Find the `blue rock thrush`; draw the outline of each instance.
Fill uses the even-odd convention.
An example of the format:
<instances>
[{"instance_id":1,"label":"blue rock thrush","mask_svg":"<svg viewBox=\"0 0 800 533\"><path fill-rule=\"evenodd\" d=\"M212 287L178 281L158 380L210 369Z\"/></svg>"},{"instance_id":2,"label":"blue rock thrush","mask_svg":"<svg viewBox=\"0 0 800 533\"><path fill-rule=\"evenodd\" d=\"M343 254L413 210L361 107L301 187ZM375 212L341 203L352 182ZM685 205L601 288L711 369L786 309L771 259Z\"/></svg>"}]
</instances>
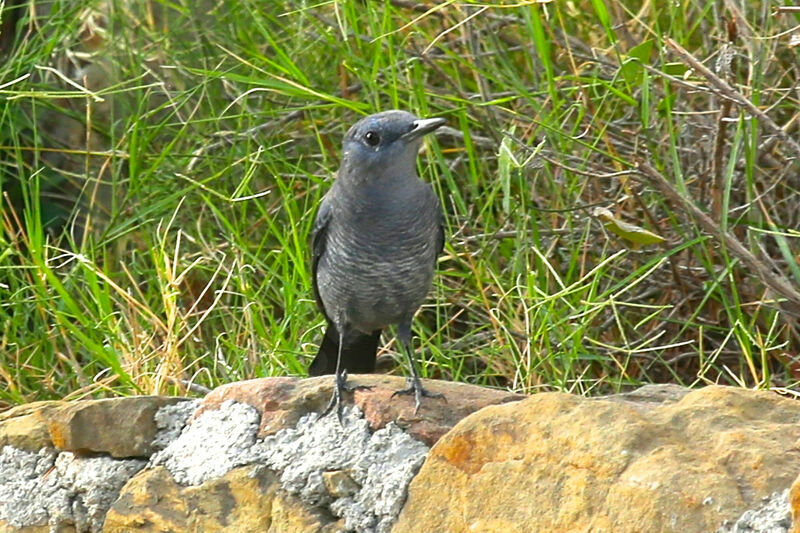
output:
<instances>
[{"instance_id":1,"label":"blue rock thrush","mask_svg":"<svg viewBox=\"0 0 800 533\"><path fill-rule=\"evenodd\" d=\"M336 374L334 392L324 415L335 407L341 421L341 396L346 384L347 372L374 372L379 339L382 329L397 324L397 336L403 347L411 370L408 386L394 394L414 394L417 412L422 397L442 397L424 390L415 365L411 343L413 316L426 297L433 279L437 257L444 247L443 217L439 200L430 186L416 175L416 158L424 136L446 123L442 118L420 119L407 112L394 110L379 113L363 118L350 128L344 137L342 161L335 182L320 204L315 220L312 237L312 267L315 298L328 323L319 351L309 368L309 375Z\"/></svg>"}]
</instances>

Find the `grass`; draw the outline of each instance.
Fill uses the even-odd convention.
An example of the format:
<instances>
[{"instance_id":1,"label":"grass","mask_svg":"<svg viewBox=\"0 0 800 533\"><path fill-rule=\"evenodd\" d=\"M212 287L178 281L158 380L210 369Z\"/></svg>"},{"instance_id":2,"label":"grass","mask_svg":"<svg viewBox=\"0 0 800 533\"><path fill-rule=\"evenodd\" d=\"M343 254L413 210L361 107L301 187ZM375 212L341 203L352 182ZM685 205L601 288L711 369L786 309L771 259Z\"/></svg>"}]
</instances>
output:
<instances>
[{"instance_id":1,"label":"grass","mask_svg":"<svg viewBox=\"0 0 800 533\"><path fill-rule=\"evenodd\" d=\"M533 393L548 389L600 395L651 382L710 383L797 390L800 269L799 150L768 123L769 119L796 139L798 126L797 49L789 42L800 15L753 0L734 13L709 0L651 3L617 0L576 3L252 2L177 2L108 0L86 7L76 2L0 2L0 193L0 406L42 399L148 393L184 394L186 381L207 387L256 376L303 375L323 331L311 293L308 242L314 211L334 175L343 133L361 115L393 107L447 119L449 128L428 142L418 165L421 176L433 184L447 213L447 242L434 289L416 322L423 375ZM403 365L390 333L384 353ZM693 58L712 70L709 76L692 64ZM597 216L596 207L609 208L612 218ZM664 241L647 244L646 231ZM724 97L719 80L734 92ZM643 172L643 161L658 175Z\"/></svg>"}]
</instances>

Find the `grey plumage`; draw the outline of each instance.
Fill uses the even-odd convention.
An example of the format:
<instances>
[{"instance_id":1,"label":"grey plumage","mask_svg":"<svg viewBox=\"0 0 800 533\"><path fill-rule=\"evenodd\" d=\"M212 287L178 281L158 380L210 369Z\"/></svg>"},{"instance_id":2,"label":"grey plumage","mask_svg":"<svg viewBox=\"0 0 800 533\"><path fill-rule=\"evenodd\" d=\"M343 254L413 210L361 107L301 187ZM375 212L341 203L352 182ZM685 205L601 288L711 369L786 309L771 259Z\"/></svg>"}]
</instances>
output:
<instances>
[{"instance_id":1,"label":"grey plumage","mask_svg":"<svg viewBox=\"0 0 800 533\"><path fill-rule=\"evenodd\" d=\"M340 405L341 390L345 385L347 371L373 371L380 331L390 325L398 325L398 337L406 352L412 372L408 388L398 392L415 394L417 410L422 396L434 396L423 389L414 365L411 347L411 323L414 314L424 300L431 286L437 258L443 247L443 229L440 202L430 186L416 175L416 158L424 135L433 131L444 123L443 119L422 120L405 111L387 111L364 118L351 127L344 139L342 161L336 180L319 207L312 236L315 297L329 324L318 354L310 368L310 374L336 373L336 386L328 410Z\"/></svg>"}]
</instances>

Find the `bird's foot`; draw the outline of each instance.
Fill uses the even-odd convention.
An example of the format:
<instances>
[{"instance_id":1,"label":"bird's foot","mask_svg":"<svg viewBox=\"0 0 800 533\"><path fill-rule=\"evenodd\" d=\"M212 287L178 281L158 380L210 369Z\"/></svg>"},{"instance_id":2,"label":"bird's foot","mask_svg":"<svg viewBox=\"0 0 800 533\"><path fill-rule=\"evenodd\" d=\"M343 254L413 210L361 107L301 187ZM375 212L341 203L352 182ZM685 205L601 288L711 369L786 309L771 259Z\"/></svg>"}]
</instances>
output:
<instances>
[{"instance_id":1,"label":"bird's foot","mask_svg":"<svg viewBox=\"0 0 800 533\"><path fill-rule=\"evenodd\" d=\"M342 400L342 393L347 392L351 393L358 390L371 390L374 386L359 385L346 386L347 374L346 370L335 376L335 382L332 396L325 410L322 412L321 417L327 416L334 408L336 408L338 420L342 424L343 405Z\"/></svg>"},{"instance_id":2,"label":"bird's foot","mask_svg":"<svg viewBox=\"0 0 800 533\"><path fill-rule=\"evenodd\" d=\"M415 398L415 407L414 414L417 414L420 406L422 397L439 398L446 402L446 399L443 394L429 391L423 387L421 381L416 377L411 377L407 379L407 384L406 388L396 391L392 395L392 397L400 395L409 395L413 394Z\"/></svg>"},{"instance_id":3,"label":"bird's foot","mask_svg":"<svg viewBox=\"0 0 800 533\"><path fill-rule=\"evenodd\" d=\"M334 407L336 408L337 417L341 426L343 425L342 420L343 409L342 398L342 392L349 389L346 387L347 373L348 372L344 371L335 375L335 381L332 396L325 410L321 413L320 417L324 417L333 411Z\"/></svg>"}]
</instances>

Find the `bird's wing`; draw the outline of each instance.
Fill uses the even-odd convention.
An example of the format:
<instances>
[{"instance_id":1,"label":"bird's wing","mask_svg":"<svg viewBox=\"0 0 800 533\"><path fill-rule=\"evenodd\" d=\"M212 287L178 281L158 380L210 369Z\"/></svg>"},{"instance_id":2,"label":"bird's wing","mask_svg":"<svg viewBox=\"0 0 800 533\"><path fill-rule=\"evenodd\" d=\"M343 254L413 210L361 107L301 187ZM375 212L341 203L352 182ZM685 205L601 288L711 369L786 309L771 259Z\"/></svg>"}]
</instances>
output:
<instances>
[{"instance_id":1,"label":"bird's wing","mask_svg":"<svg viewBox=\"0 0 800 533\"><path fill-rule=\"evenodd\" d=\"M438 258L444 250L445 240L445 221L444 212L441 206L438 196L436 195L432 185L428 184L430 191L430 196L435 207L438 213L438 230L436 236L437 240L436 247L436 254L434 262L434 265L438 264Z\"/></svg>"},{"instance_id":2,"label":"bird's wing","mask_svg":"<svg viewBox=\"0 0 800 533\"><path fill-rule=\"evenodd\" d=\"M328 317L321 299L319 292L317 280L317 272L320 259L325 252L327 237L327 230L331 215L331 208L326 196L324 197L317 211L312 231L311 241L312 249L312 274L313 288L315 299L320 310Z\"/></svg>"},{"instance_id":3,"label":"bird's wing","mask_svg":"<svg viewBox=\"0 0 800 533\"><path fill-rule=\"evenodd\" d=\"M437 247L437 252L436 256L441 255L444 250L445 240L445 225L444 214L440 212L438 231L437 238L438 238Z\"/></svg>"}]
</instances>

